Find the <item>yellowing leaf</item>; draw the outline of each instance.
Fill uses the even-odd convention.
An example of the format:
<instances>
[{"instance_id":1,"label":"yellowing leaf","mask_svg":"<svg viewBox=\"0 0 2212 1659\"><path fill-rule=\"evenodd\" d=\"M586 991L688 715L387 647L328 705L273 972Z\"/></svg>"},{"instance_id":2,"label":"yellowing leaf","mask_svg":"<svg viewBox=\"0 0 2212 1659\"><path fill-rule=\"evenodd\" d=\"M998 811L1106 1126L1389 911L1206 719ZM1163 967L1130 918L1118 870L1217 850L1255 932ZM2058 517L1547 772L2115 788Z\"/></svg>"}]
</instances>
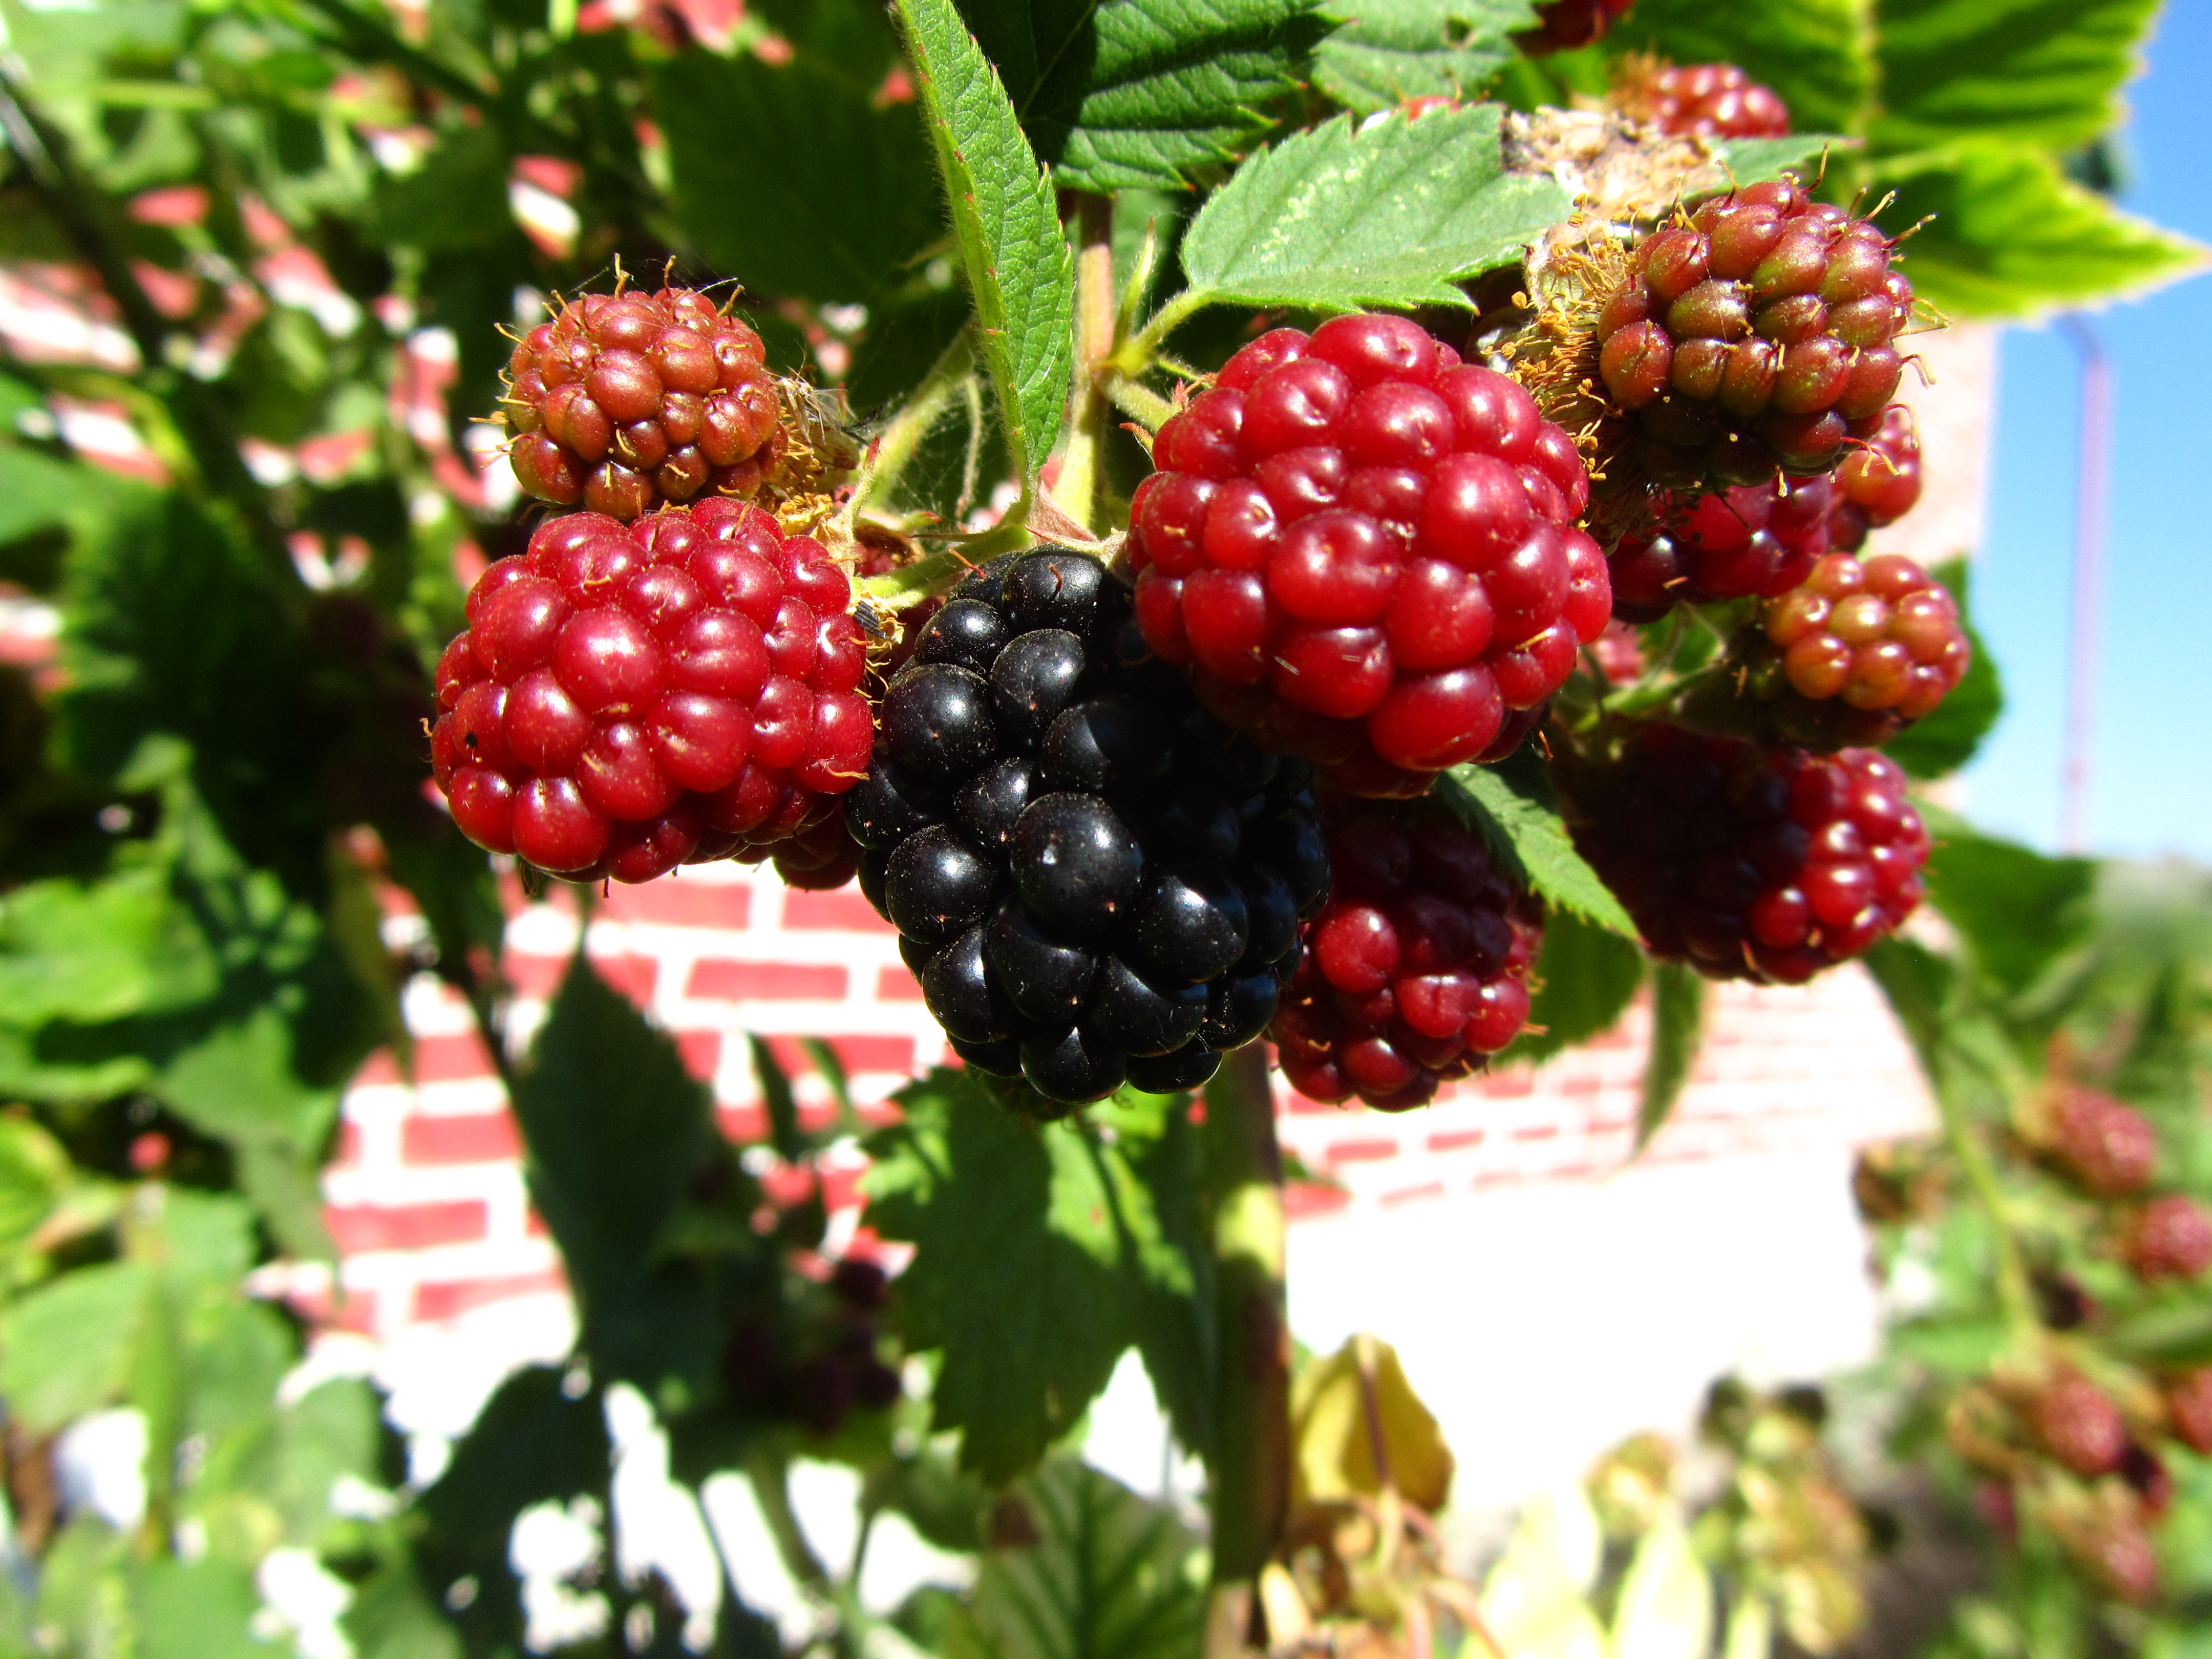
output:
<instances>
[{"instance_id":1,"label":"yellowing leaf","mask_svg":"<svg viewBox=\"0 0 2212 1659\"><path fill-rule=\"evenodd\" d=\"M1613 1631L1613 1659L1705 1659L1713 1635L1713 1589L1706 1571L1692 1553L1686 1531L1676 1516L1662 1517L1640 1543L1622 1587Z\"/></svg>"},{"instance_id":2,"label":"yellowing leaf","mask_svg":"<svg viewBox=\"0 0 2212 1659\"><path fill-rule=\"evenodd\" d=\"M1378 1435L1389 1480L1400 1495L1425 1510L1440 1510L1449 1495L1455 1462L1434 1419L1408 1383L1394 1349L1370 1335L1357 1336L1328 1358L1307 1367L1293 1385L1294 1503L1323 1502L1382 1493L1386 1483L1376 1455Z\"/></svg>"},{"instance_id":3,"label":"yellowing leaf","mask_svg":"<svg viewBox=\"0 0 2212 1659\"><path fill-rule=\"evenodd\" d=\"M1486 1624L1511 1659L1611 1659L1605 1632L1585 1595L1597 1576L1602 1555L1602 1537L1598 1520L1579 1482L1534 1498L1526 1507L1506 1549L1485 1581L1480 1607Z\"/></svg>"}]
</instances>

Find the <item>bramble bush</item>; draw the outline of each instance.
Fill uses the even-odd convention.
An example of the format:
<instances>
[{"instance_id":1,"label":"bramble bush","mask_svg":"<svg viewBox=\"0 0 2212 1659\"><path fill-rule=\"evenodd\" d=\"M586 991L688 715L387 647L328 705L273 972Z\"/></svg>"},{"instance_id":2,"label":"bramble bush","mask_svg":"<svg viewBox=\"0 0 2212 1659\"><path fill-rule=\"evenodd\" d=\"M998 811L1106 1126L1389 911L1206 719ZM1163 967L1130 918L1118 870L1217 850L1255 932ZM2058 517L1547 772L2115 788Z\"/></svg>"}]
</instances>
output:
<instances>
[{"instance_id":1,"label":"bramble bush","mask_svg":"<svg viewBox=\"0 0 2212 1659\"><path fill-rule=\"evenodd\" d=\"M1975 1591L1910 1638L1958 1656L2195 1651L2212 1579L2212 1172L2203 1114L2212 893L2197 872L2050 859L1978 833L1923 793L1969 760L2002 704L1960 560L1930 571L1867 543L1933 489L1898 391L1919 333L2139 294L2198 269L2203 251L2114 206L2115 134L2155 5L1966 0L140 0L64 8L0 0L0 239L10 265L76 286L90 349L0 362L0 581L60 618L55 660L0 681L0 1376L12 1546L0 1583L0 1652L218 1656L295 1642L261 1605L273 1562L342 1580L344 1638L362 1659L519 1653L532 1623L509 1553L518 1517L550 1505L596 1529L564 1652L1112 1655L1833 1652L1883 1607L1882 1553L1917 1528L1971 1541ZM1702 1494L1648 1437L1530 1511L1480 1584L1455 1575L1436 1532L1451 1458L1385 1343L1297 1355L1284 1318L1284 1207L1268 1068L1314 1097L1407 1111L1455 1079L1590 1040L1648 994L1655 1024L1637 1146L1662 1127L1695 1059L1709 980L1796 983L1856 957L1874 972L1922 1057L1942 1135L1868 1156L1857 1181L1896 1316L1882 1363L1829 1392L1715 1387ZM435 1476L417 1480L364 1382L293 1385L304 1320L249 1275L334 1257L317 1186L347 1080L375 1048L410 1056L399 992L419 975L466 1000L504 1080L580 1319L574 1356L509 1376ZM644 881L734 856L811 888L855 883L887 918L962 1063L912 1080L889 1127L863 1128L829 1048L810 1048L840 1111L812 1129L763 1043L764 1144L732 1146L672 1045L578 955L535 1034L511 1041L501 883ZM741 1472L816 1620L794 1639L728 1589L709 1632L659 1577L617 1569L608 1400L647 1401L683 1485ZM886 1619L814 1553L790 1498L796 1459L850 1464L863 1510L979 1561L970 1589L922 1589ZM1081 1464L1066 1445L1132 1347L1206 1484L1204 1528ZM55 1434L117 1405L144 1421L144 1518L127 1532L55 1498ZM821 1181L807 1178L833 1140L865 1136L866 1224L910 1262L827 1258ZM89 459L88 408L126 421L145 458L130 477ZM387 949L378 895L396 886L425 919L422 945ZM473 462L496 424L522 498Z\"/></svg>"}]
</instances>

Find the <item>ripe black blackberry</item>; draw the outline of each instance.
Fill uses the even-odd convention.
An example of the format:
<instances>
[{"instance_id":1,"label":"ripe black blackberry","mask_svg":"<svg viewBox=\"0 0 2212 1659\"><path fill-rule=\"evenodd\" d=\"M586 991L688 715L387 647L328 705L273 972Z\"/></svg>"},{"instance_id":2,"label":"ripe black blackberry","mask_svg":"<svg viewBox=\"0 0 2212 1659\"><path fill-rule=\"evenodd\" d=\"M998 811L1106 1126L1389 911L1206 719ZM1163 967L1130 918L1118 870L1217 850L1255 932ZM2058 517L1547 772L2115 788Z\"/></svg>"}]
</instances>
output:
<instances>
[{"instance_id":1,"label":"ripe black blackberry","mask_svg":"<svg viewBox=\"0 0 2212 1659\"><path fill-rule=\"evenodd\" d=\"M1325 896L1329 866L1303 766L1267 754L1206 714L1172 667L1153 657L1133 622L1132 594L1091 557L1048 547L982 568L958 585L919 635L914 656L884 692L876 758L846 806L865 894L899 928L902 952L957 1054L979 1071L1025 1079L1045 1099L1068 1105L1101 1098L1127 1081L1155 1092L1194 1087L1212 1075L1220 1055L1262 1031L1297 960L1297 921Z\"/></svg>"}]
</instances>

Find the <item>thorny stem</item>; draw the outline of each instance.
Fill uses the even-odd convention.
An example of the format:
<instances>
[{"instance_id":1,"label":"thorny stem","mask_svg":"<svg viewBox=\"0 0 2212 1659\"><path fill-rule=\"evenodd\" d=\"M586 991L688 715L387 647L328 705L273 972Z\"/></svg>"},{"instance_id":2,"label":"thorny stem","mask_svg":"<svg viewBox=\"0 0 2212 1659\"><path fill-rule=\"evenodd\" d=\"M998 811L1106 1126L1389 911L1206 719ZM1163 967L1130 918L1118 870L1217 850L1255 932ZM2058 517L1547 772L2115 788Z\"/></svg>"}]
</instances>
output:
<instances>
[{"instance_id":1,"label":"thorny stem","mask_svg":"<svg viewBox=\"0 0 2212 1659\"><path fill-rule=\"evenodd\" d=\"M1290 1342L1285 1301L1285 1227L1282 1171L1264 1048L1256 1042L1229 1055L1206 1093L1205 1146L1215 1265L1218 1374L1211 1479L1212 1582L1206 1636L1206 1659L1231 1659L1249 1650L1259 1577L1278 1544L1288 1508Z\"/></svg>"},{"instance_id":2,"label":"thorny stem","mask_svg":"<svg viewBox=\"0 0 2212 1659\"><path fill-rule=\"evenodd\" d=\"M1076 265L1076 374L1073 394L1074 415L1053 496L1064 512L1087 528L1092 525L1103 442L1109 430L1109 407L1104 382L1112 375L1108 365L1115 344L1116 317L1114 291L1110 200L1104 196L1085 193L1077 198L1078 246Z\"/></svg>"}]
</instances>

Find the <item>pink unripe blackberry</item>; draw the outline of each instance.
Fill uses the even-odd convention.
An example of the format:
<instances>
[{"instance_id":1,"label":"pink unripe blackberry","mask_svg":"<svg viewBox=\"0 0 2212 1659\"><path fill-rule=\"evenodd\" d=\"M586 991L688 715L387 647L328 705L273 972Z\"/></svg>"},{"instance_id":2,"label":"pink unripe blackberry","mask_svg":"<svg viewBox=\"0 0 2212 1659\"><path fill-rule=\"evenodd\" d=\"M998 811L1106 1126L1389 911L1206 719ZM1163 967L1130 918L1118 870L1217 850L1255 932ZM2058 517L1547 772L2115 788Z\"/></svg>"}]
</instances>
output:
<instances>
[{"instance_id":1,"label":"pink unripe blackberry","mask_svg":"<svg viewBox=\"0 0 2212 1659\"><path fill-rule=\"evenodd\" d=\"M637 881L785 839L827 812L829 802L866 775L874 721L860 688L866 664L846 575L811 538L783 535L766 513L718 499L624 524L596 514L573 514L541 525L525 556L498 560L477 580L466 601L470 626L441 656L436 678L441 716L432 733L433 770L461 830L479 844L573 879Z\"/></svg>"},{"instance_id":2,"label":"pink unripe blackberry","mask_svg":"<svg viewBox=\"0 0 2212 1659\"><path fill-rule=\"evenodd\" d=\"M1538 27L1515 36L1516 44L1528 55L1541 55L1588 46L1602 38L1631 9L1634 0L1546 0L1537 7Z\"/></svg>"},{"instance_id":3,"label":"pink unripe blackberry","mask_svg":"<svg viewBox=\"0 0 2212 1659\"><path fill-rule=\"evenodd\" d=\"M1843 457L1847 439L1875 433L1899 381L1903 360L1893 343L1911 313L1911 286L1891 264L1891 242L1872 222L1810 198L1788 177L1709 198L1684 222L1656 232L1632 250L1624 277L1603 300L1595 326L1599 379L1630 427L1637 465L1661 483L1721 486L1827 471Z\"/></svg>"},{"instance_id":4,"label":"pink unripe blackberry","mask_svg":"<svg viewBox=\"0 0 2212 1659\"><path fill-rule=\"evenodd\" d=\"M2027 1410L2028 1425L2037 1442L2060 1464L2077 1475L2090 1479L2118 1469L2128 1446L2128 1431L2120 1410L2109 1396L2078 1372L2062 1370L2030 1401Z\"/></svg>"},{"instance_id":5,"label":"pink unripe blackberry","mask_svg":"<svg viewBox=\"0 0 2212 1659\"><path fill-rule=\"evenodd\" d=\"M1522 1030L1530 1005L1526 975L1541 931L1535 912L1495 866L1480 839L1441 805L1426 802L1393 807L1372 804L1336 817L1328 831L1333 885L1324 907L1301 929L1304 951L1270 1029L1285 1079L1311 1098L1336 1103L1355 1095L1377 1109L1403 1110L1431 1100L1441 1083L1477 1072Z\"/></svg>"},{"instance_id":6,"label":"pink unripe blackberry","mask_svg":"<svg viewBox=\"0 0 2212 1659\"><path fill-rule=\"evenodd\" d=\"M1883 744L1910 723L1932 712L1965 677L1972 652L1951 593L1909 558L1888 553L1862 560L1848 553L1832 553L1819 560L1801 586L1765 605L1760 620L1740 647L1748 694L1770 704L1775 728L1784 737L1818 748Z\"/></svg>"},{"instance_id":7,"label":"pink unripe blackberry","mask_svg":"<svg viewBox=\"0 0 2212 1659\"><path fill-rule=\"evenodd\" d=\"M759 336L739 319L721 313L705 295L689 289L664 289L657 294L587 295L568 303L518 341L507 366L502 408L515 437L508 453L523 489L542 500L628 520L662 506L709 496L749 497L757 492L780 448L779 404Z\"/></svg>"},{"instance_id":8,"label":"pink unripe blackberry","mask_svg":"<svg viewBox=\"0 0 2212 1659\"><path fill-rule=\"evenodd\" d=\"M1616 88L1613 101L1622 112L1668 135L1735 138L1783 137L1790 131L1790 112L1779 96L1731 64L1667 65L1646 60L1632 68Z\"/></svg>"},{"instance_id":9,"label":"pink unripe blackberry","mask_svg":"<svg viewBox=\"0 0 2212 1659\"><path fill-rule=\"evenodd\" d=\"M1602 555L1575 522L1588 502L1589 482L1575 443L1511 377L1468 364L1413 323L1392 316L1332 318L1311 334L1277 329L1238 351L1210 388L1160 428L1153 450L1158 471L1135 495L1130 541L1139 629L1155 653L1191 670L1198 693L1218 717L1274 748L1314 760L1350 793L1371 796L1419 794L1436 771L1484 755L1514 712L1536 708L1563 683L1609 618L1610 595Z\"/></svg>"},{"instance_id":10,"label":"pink unripe blackberry","mask_svg":"<svg viewBox=\"0 0 2212 1659\"><path fill-rule=\"evenodd\" d=\"M1578 845L1630 911L1654 956L1686 963L1705 976L1799 984L1826 968L1862 953L1902 923L1921 901L1929 836L1905 799L1903 771L1879 753L1851 749L1827 757L1652 723L1635 727L1614 759L1569 764L1559 769Z\"/></svg>"},{"instance_id":11,"label":"pink unripe blackberry","mask_svg":"<svg viewBox=\"0 0 2212 1659\"><path fill-rule=\"evenodd\" d=\"M1713 495L1654 491L1651 499L1656 529L1624 537L1607 558L1614 615L1628 622L1656 621L1678 604L1705 604L1752 597L1779 598L1803 582L1828 547L1833 498L1832 478L1821 475L1735 486Z\"/></svg>"},{"instance_id":12,"label":"pink unripe blackberry","mask_svg":"<svg viewBox=\"0 0 2212 1659\"><path fill-rule=\"evenodd\" d=\"M2102 1199L2123 1197L2141 1190L2153 1178L2159 1146L2157 1132L2142 1115L2111 1096L2076 1085L2063 1091L2050 1115L2048 1147L2051 1158L2089 1193Z\"/></svg>"},{"instance_id":13,"label":"pink unripe blackberry","mask_svg":"<svg viewBox=\"0 0 2212 1659\"><path fill-rule=\"evenodd\" d=\"M2157 1545L2140 1524L2107 1520L2085 1534L2065 1534L2061 1540L2089 1578L2106 1595L2135 1605L2148 1603L2158 1595L2160 1565Z\"/></svg>"},{"instance_id":14,"label":"pink unripe blackberry","mask_svg":"<svg viewBox=\"0 0 2212 1659\"><path fill-rule=\"evenodd\" d=\"M1863 544L1869 530L1897 521L1917 504L1922 491L1920 447L1911 412L1906 405L1893 404L1885 411L1881 427L1849 451L1836 470L1829 532L1832 547L1839 551L1856 551Z\"/></svg>"},{"instance_id":15,"label":"pink unripe blackberry","mask_svg":"<svg viewBox=\"0 0 2212 1659\"><path fill-rule=\"evenodd\" d=\"M2166 1384L2164 1395L2173 1436L2201 1455L2212 1455L2212 1365L2194 1369Z\"/></svg>"},{"instance_id":16,"label":"pink unripe blackberry","mask_svg":"<svg viewBox=\"0 0 2212 1659\"><path fill-rule=\"evenodd\" d=\"M2189 1196L2169 1194L2138 1206L2124 1224L2120 1241L2122 1255L2138 1279L2148 1284L2171 1279L2195 1279L2212 1266L2212 1215Z\"/></svg>"}]
</instances>

